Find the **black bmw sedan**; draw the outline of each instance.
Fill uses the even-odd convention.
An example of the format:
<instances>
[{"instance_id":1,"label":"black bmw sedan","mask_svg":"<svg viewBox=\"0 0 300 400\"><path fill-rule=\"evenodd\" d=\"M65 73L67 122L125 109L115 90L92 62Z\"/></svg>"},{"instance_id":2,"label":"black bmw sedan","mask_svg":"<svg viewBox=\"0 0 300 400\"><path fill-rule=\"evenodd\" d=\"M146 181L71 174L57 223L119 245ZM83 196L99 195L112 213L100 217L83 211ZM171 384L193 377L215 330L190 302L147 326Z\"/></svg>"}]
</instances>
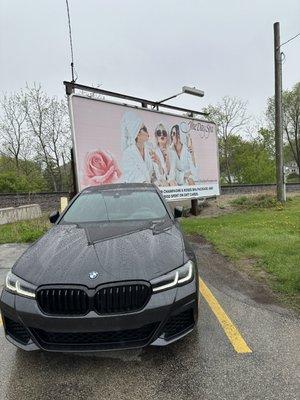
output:
<instances>
[{"instance_id":1,"label":"black bmw sedan","mask_svg":"<svg viewBox=\"0 0 300 400\"><path fill-rule=\"evenodd\" d=\"M54 226L19 258L7 276L0 303L6 338L15 345L25 350L70 351L88 351L136 348L152 345L163 346L178 340L192 331L197 323L198 313L198 273L194 254L181 231L173 213L157 188L149 184L119 184L86 188L74 198L62 215L57 212L51 215L50 219Z\"/></svg>"}]
</instances>

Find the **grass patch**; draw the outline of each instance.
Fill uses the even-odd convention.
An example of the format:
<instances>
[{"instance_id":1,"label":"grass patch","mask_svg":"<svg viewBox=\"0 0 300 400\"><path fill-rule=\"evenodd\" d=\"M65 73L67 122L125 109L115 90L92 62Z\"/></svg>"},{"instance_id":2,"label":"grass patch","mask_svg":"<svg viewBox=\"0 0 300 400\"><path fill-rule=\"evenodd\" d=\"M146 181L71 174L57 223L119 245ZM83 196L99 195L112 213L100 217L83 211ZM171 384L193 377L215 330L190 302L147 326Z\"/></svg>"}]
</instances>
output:
<instances>
[{"instance_id":1,"label":"grass patch","mask_svg":"<svg viewBox=\"0 0 300 400\"><path fill-rule=\"evenodd\" d=\"M298 303L300 298L300 197L295 197L286 203L284 207L275 205L269 208L269 204L274 202L265 199L267 209L263 208L261 200L258 207L253 206L243 206L251 201L242 196L237 200L238 206L242 205L245 210L213 218L190 218L182 221L182 227L187 234L200 234L213 243L219 252L229 257L234 261L240 261L244 259L251 259L256 261L256 267L264 270L270 274L270 284L275 290L285 294L290 298L294 298Z\"/></svg>"},{"instance_id":2,"label":"grass patch","mask_svg":"<svg viewBox=\"0 0 300 400\"><path fill-rule=\"evenodd\" d=\"M51 225L49 221L47 216L43 216L43 217L35 219L23 221L2 225L0 225L0 244L9 243L22 243L32 242L36 240L41 236L49 229Z\"/></svg>"}]
</instances>

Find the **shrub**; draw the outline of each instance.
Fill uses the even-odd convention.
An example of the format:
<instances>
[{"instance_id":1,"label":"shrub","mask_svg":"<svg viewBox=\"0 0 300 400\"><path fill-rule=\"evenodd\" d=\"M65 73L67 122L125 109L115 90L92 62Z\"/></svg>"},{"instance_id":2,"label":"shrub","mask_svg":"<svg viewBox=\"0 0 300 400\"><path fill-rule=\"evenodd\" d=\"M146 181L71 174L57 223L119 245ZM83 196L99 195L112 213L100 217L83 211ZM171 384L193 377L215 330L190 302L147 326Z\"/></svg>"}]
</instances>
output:
<instances>
[{"instance_id":1,"label":"shrub","mask_svg":"<svg viewBox=\"0 0 300 400\"><path fill-rule=\"evenodd\" d=\"M275 196L267 194L259 194L261 195L253 196L241 196L231 201L231 205L241 208L262 208L260 209L277 207L280 205L277 201Z\"/></svg>"}]
</instances>

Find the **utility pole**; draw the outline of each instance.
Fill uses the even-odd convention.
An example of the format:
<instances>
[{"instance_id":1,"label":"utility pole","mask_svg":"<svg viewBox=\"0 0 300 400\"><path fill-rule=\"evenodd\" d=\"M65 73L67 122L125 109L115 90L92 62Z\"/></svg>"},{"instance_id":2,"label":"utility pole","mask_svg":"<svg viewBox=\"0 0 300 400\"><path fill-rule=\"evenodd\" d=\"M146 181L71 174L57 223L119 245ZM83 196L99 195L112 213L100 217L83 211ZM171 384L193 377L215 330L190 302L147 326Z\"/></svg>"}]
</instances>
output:
<instances>
[{"instance_id":1,"label":"utility pole","mask_svg":"<svg viewBox=\"0 0 300 400\"><path fill-rule=\"evenodd\" d=\"M279 21L273 24L274 30L274 54L275 76L275 139L276 161L276 173L277 195L277 201L283 203L285 200L284 182L283 159L283 151L282 108L282 65L280 43L280 26Z\"/></svg>"}]
</instances>

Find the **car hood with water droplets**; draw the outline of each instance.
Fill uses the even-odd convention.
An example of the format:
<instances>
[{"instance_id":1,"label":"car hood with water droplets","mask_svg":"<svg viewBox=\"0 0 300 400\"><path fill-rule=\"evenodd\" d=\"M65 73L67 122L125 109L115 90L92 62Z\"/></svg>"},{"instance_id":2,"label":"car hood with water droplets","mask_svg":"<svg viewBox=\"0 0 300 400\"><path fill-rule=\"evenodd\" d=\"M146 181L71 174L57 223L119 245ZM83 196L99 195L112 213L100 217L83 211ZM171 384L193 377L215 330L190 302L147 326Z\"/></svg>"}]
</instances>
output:
<instances>
[{"instance_id":1,"label":"car hood with water droplets","mask_svg":"<svg viewBox=\"0 0 300 400\"><path fill-rule=\"evenodd\" d=\"M116 226L106 227L86 227L74 225L66 225L60 224L55 226L25 252L16 263L13 268L13 273L25 280L38 286L45 285L66 284L83 285L92 288L104 283L128 280L144 280L149 281L182 265L188 258L185 251L183 237L179 228L171 221L167 229L156 232L149 228L122 225L118 230ZM96 279L91 279L88 274L93 271L99 272Z\"/></svg>"}]
</instances>

